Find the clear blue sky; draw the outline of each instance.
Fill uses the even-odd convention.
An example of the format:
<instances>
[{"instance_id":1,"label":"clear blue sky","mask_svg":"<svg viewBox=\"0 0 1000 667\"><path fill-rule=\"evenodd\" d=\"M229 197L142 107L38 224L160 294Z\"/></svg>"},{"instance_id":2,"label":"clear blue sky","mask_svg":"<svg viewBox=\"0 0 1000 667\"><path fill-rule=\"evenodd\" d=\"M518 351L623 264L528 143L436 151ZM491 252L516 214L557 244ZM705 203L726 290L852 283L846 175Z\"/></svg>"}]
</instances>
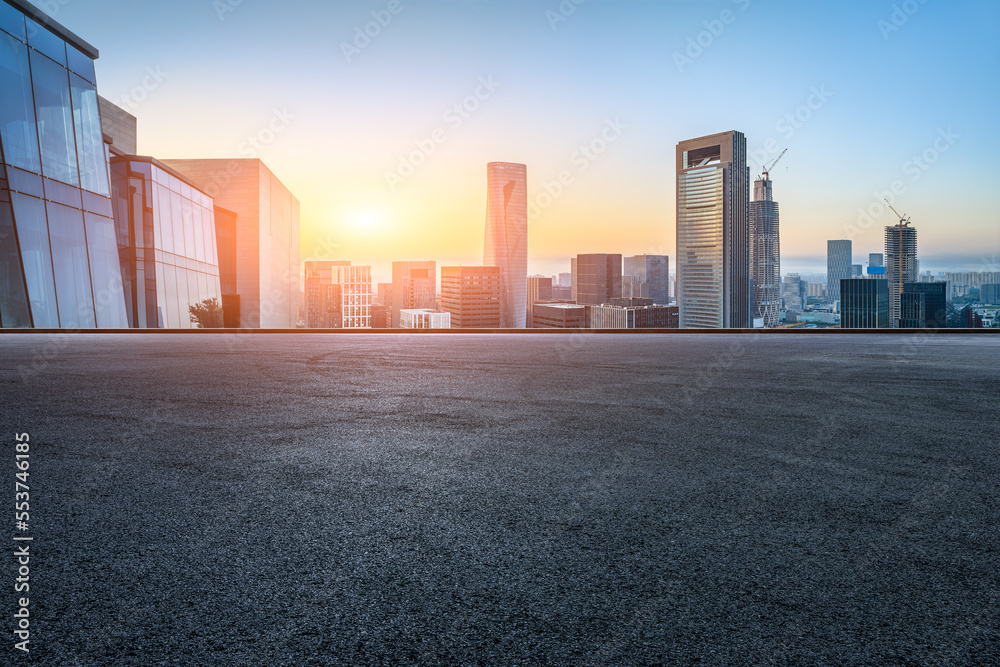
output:
<instances>
[{"instance_id":1,"label":"clear blue sky","mask_svg":"<svg viewBox=\"0 0 1000 667\"><path fill-rule=\"evenodd\" d=\"M882 250L882 226L894 222L887 212L858 227L859 211L897 183L899 209L911 216L918 231L922 269L999 270L1000 252L1000 191L995 147L1000 145L1000 2L963 0L806 2L786 0L629 1L399 0L396 14L388 13L389 0L370 2L191 0L138 3L120 0L53 0L39 5L100 50L99 87L105 97L125 101L140 121L140 151L159 157L221 157L246 155L250 136L269 139L254 150L302 200L303 258L313 256L321 238L345 259L372 264L382 277L392 259L437 259L440 263L480 262L485 206L485 162L503 160L528 163L530 198L568 169L573 181L532 219L529 272L568 271L568 257L580 252L675 253L673 147L682 139L733 129L745 132L752 155L776 157L769 148L790 149L772 176L782 213L783 271L823 271L827 238L854 238L855 262ZM385 174L400 173L400 161L441 127L445 138L395 190ZM600 137L609 118L625 126L603 154L584 164L573 156L580 146ZM447 111L478 90L483 98L460 124ZM344 50L375 16L392 18L366 46L363 39ZM273 138L265 131L278 111L291 118ZM481 77L499 84L494 91L480 86ZM158 83L148 76L148 67L163 73ZM926 152L929 165L910 161Z\"/></svg>"}]
</instances>

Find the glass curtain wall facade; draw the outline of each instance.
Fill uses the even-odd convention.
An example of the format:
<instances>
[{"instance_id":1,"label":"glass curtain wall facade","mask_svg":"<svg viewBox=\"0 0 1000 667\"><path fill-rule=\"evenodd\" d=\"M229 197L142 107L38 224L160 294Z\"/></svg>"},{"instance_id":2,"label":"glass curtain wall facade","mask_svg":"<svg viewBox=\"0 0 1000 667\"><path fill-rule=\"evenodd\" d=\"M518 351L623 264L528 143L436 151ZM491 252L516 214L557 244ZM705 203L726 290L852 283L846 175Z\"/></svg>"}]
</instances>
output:
<instances>
[{"instance_id":1,"label":"glass curtain wall facade","mask_svg":"<svg viewBox=\"0 0 1000 667\"><path fill-rule=\"evenodd\" d=\"M525 328L527 316L527 207L526 165L514 163L495 162L487 164L488 195L484 251L484 265L501 267L501 328Z\"/></svg>"},{"instance_id":2,"label":"glass curtain wall facade","mask_svg":"<svg viewBox=\"0 0 1000 667\"><path fill-rule=\"evenodd\" d=\"M840 291L841 280L852 278L852 240L828 240L827 300L831 304L841 300Z\"/></svg>"},{"instance_id":3,"label":"glass curtain wall facade","mask_svg":"<svg viewBox=\"0 0 1000 667\"><path fill-rule=\"evenodd\" d=\"M677 187L677 298L681 328L749 328L752 324L752 291L751 287L748 210L749 206L749 173L746 163L746 139L742 133L734 131L679 142L676 149Z\"/></svg>"},{"instance_id":4,"label":"glass curtain wall facade","mask_svg":"<svg viewBox=\"0 0 1000 667\"><path fill-rule=\"evenodd\" d=\"M0 328L123 328L128 326L111 206L108 158L99 116L94 63L98 51L23 3L0 2Z\"/></svg>"},{"instance_id":5,"label":"glass curtain wall facade","mask_svg":"<svg viewBox=\"0 0 1000 667\"><path fill-rule=\"evenodd\" d=\"M203 307L200 323L203 328L223 327L223 313L211 314L208 302L214 299L219 309L223 306L213 202L210 197L150 158L127 156L112 158L112 185L118 245L128 318L131 326L137 328L198 328L198 322L192 320L191 308Z\"/></svg>"},{"instance_id":6,"label":"glass curtain wall facade","mask_svg":"<svg viewBox=\"0 0 1000 667\"><path fill-rule=\"evenodd\" d=\"M876 279L841 279L838 284L841 303L841 329L866 329L889 328L889 290L887 281Z\"/></svg>"}]
</instances>

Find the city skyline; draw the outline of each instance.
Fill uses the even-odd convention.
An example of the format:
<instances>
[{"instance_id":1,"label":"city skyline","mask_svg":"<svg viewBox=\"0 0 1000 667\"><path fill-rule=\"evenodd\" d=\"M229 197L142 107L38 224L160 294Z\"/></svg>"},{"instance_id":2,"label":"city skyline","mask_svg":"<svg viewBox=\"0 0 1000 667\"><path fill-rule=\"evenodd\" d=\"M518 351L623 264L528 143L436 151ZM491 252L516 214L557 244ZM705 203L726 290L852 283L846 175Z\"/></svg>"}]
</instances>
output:
<instances>
[{"instance_id":1,"label":"city skyline","mask_svg":"<svg viewBox=\"0 0 1000 667\"><path fill-rule=\"evenodd\" d=\"M893 6L850 3L827 7L732 2L672 4L668 9L591 0L564 17L557 3L430 2L366 3L345 8L303 3L310 16L247 3L178 3L132 8L136 25L158 25L157 39L97 19L121 10L125 3L108 1L39 4L102 51L97 64L100 91L139 117L139 153L164 157L260 157L302 201L302 258L343 258L373 266L373 275L386 277L391 261L426 256L441 265L480 262L483 211L480 165L504 159L529 165L529 274L566 272L569 257L589 252L675 255L674 185L667 156L677 141L737 126L747 137L751 176L785 147L793 148L773 175L782 191L782 272L822 273L826 238L852 238L860 257L882 249L882 227L894 221L878 196L885 193L922 228L921 270L985 270L1000 244L1000 195L990 188L991 163L977 148L999 134L991 119L998 92L978 82L996 80L1000 67L991 30L1000 9L987 3L918 4L916 13L893 17ZM758 55L766 58L774 86L765 97L752 85ZM353 46L355 35L378 17L367 45ZM961 30L964 48L947 49L948 36ZM830 55L849 41L857 50ZM782 34L782 40L759 40L760 34ZM830 185L848 175L849 188ZM690 96L683 110L670 102ZM878 212L869 222L858 210ZM591 141L600 151L579 149Z\"/></svg>"}]
</instances>

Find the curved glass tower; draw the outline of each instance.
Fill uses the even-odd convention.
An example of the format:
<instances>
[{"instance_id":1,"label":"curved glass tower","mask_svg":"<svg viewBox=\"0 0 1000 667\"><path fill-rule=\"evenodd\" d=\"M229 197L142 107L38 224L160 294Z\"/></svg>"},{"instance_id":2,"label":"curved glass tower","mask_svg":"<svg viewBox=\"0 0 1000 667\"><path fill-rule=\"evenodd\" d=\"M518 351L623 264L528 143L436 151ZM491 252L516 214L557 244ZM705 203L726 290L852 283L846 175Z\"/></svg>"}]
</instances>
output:
<instances>
[{"instance_id":1,"label":"curved glass tower","mask_svg":"<svg viewBox=\"0 0 1000 667\"><path fill-rule=\"evenodd\" d=\"M527 213L526 168L525 164L494 162L487 164L488 191L483 265L500 267L501 281L501 328L525 328L527 312Z\"/></svg>"}]
</instances>

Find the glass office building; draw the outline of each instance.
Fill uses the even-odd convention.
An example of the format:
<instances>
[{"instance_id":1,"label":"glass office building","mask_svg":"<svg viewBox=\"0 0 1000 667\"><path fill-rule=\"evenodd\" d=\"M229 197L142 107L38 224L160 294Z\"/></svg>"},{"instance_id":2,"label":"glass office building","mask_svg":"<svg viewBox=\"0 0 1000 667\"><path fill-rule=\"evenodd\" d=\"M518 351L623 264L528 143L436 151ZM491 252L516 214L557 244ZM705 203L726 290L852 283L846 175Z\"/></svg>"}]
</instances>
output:
<instances>
[{"instance_id":1,"label":"glass office building","mask_svg":"<svg viewBox=\"0 0 1000 667\"><path fill-rule=\"evenodd\" d=\"M517 163L493 162L487 164L487 210L484 245L484 265L501 267L501 315L500 328L526 328L527 316L527 202L526 165Z\"/></svg>"},{"instance_id":2,"label":"glass office building","mask_svg":"<svg viewBox=\"0 0 1000 667\"><path fill-rule=\"evenodd\" d=\"M94 62L98 51L21 0L0 0L0 326L7 328L100 328L128 327L112 211L107 149L104 143L98 107Z\"/></svg>"},{"instance_id":3,"label":"glass office building","mask_svg":"<svg viewBox=\"0 0 1000 667\"><path fill-rule=\"evenodd\" d=\"M198 323L192 320L191 308L208 308L206 301L214 300L220 309L223 303L220 283L219 258L212 198L191 184L178 173L154 159L140 156L120 156L111 159L112 186L118 246L129 325L135 328L196 328ZM222 312L217 312L217 323L205 314L199 322L204 328L222 327Z\"/></svg>"},{"instance_id":4,"label":"glass office building","mask_svg":"<svg viewBox=\"0 0 1000 667\"><path fill-rule=\"evenodd\" d=\"M746 138L741 132L732 131L679 142L676 149L677 189L677 300L680 316L680 328L750 328L752 324L753 293L751 284L749 216L749 175L746 163Z\"/></svg>"}]
</instances>

